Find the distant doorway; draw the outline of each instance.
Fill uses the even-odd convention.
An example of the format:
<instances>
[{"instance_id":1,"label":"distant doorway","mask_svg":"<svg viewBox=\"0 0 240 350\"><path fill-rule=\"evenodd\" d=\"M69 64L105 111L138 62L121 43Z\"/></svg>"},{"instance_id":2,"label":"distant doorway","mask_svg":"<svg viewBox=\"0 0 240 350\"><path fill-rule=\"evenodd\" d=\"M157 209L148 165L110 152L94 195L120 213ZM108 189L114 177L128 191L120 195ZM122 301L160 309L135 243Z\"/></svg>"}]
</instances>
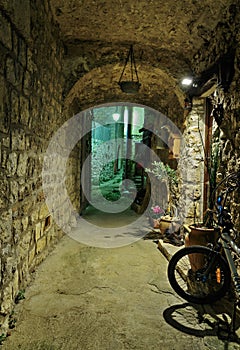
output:
<instances>
[{"instance_id":1,"label":"distant doorway","mask_svg":"<svg viewBox=\"0 0 240 350\"><path fill-rule=\"evenodd\" d=\"M95 199L100 194L109 201L113 202L119 199L122 191L120 191L124 179L130 179L136 182L137 170L137 166L134 160L137 157L138 145L142 140L142 133L140 130L144 124L144 107L121 105L105 106L97 107L93 109L92 131L92 140L91 145L92 149L91 170L91 196ZM125 193L130 193L132 188L125 188ZM139 185L143 186L142 180L137 184L140 190Z\"/></svg>"}]
</instances>

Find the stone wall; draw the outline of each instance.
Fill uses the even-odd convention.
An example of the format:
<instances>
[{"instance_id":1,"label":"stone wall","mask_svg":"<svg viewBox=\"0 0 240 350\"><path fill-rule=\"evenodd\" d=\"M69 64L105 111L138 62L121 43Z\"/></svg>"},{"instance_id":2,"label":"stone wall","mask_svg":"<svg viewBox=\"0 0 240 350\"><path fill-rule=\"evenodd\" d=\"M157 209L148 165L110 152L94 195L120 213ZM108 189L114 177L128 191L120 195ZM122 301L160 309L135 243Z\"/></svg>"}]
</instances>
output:
<instances>
[{"instance_id":1,"label":"stone wall","mask_svg":"<svg viewBox=\"0 0 240 350\"><path fill-rule=\"evenodd\" d=\"M240 101L240 92L239 88L240 78L239 69L235 75L234 81L231 88L229 92L225 94L223 102L224 108L224 118L220 127L222 131L221 146L222 151L221 156L221 160L219 170L222 178L230 173L239 170L240 172ZM234 222L236 228L240 231L240 193L239 189L233 193L231 200L231 207L232 215ZM238 50L236 60L236 64L239 68L240 64L240 51ZM240 234L239 237L240 240Z\"/></svg>"},{"instance_id":2,"label":"stone wall","mask_svg":"<svg viewBox=\"0 0 240 350\"><path fill-rule=\"evenodd\" d=\"M202 221L204 213L203 211L204 205L204 173L207 169L205 164L206 160L202 144L205 139L205 121L206 117L205 98L193 98L192 110L186 115L185 125L186 129L183 133L184 139L184 145L178 165L178 170L181 178L180 187L180 194L179 205L181 217L185 218L184 222L190 225L194 220L194 215L197 222ZM239 103L233 96L229 97L230 92L225 94L221 88L217 87L213 95L211 96L213 105L215 100L216 104L220 101L224 105L223 120L220 124L220 148L218 154L218 169L216 175L216 185L227 175L239 169L240 162L239 141L238 142L240 128L239 117L235 109L229 112L230 108ZM239 228L240 220L240 215L239 192L235 191L231 199L231 209L236 228ZM212 134L216 130L217 122L213 118ZM194 204L193 198L200 197ZM213 136L211 142L215 142ZM199 129L202 132L200 137ZM229 99L232 103L228 103Z\"/></svg>"},{"instance_id":3,"label":"stone wall","mask_svg":"<svg viewBox=\"0 0 240 350\"><path fill-rule=\"evenodd\" d=\"M43 159L50 138L64 120L62 112L62 88L63 84L61 73L63 49L61 43L58 39L58 29L54 25L47 1L21 2L8 2L0 0L0 54L1 58L0 73L0 214L0 287L0 298L1 302L0 311L0 323L3 331L7 328L8 318L16 298L28 283L31 271L42 261L56 241L61 237L62 233L55 225L45 203L41 175Z\"/></svg>"},{"instance_id":4,"label":"stone wall","mask_svg":"<svg viewBox=\"0 0 240 350\"><path fill-rule=\"evenodd\" d=\"M179 216L184 219L184 223L191 224L194 220L194 208L196 208L196 219L201 221L202 217L203 199L203 190L204 158L204 152L202 142L202 137L204 141L205 108L205 104L204 99L194 98L192 102L192 110L185 113L185 129L183 133L183 138L184 140L181 151L181 155L178 164L178 170L180 177L180 181L179 186L180 190L179 207ZM193 199L199 197L200 197L195 206Z\"/></svg>"},{"instance_id":5,"label":"stone wall","mask_svg":"<svg viewBox=\"0 0 240 350\"><path fill-rule=\"evenodd\" d=\"M222 104L223 108L223 119L220 124L221 134L221 149L220 158L219 175L223 178L228 174L240 168L240 84L240 51L239 47L240 39L240 6L237 4L229 7L228 11L224 15L226 19L226 24L220 23L211 35L211 39L207 41L204 47L194 56L193 67L197 75L202 73L206 67L216 67L215 71L219 73L219 68L218 64L222 63L224 57L232 57L228 64L225 65L223 72L229 72L230 79L224 82L221 75L217 76L219 85L213 95L213 104ZM232 199L231 206L233 216L236 228L240 229L240 209L239 194L235 193Z\"/></svg>"}]
</instances>

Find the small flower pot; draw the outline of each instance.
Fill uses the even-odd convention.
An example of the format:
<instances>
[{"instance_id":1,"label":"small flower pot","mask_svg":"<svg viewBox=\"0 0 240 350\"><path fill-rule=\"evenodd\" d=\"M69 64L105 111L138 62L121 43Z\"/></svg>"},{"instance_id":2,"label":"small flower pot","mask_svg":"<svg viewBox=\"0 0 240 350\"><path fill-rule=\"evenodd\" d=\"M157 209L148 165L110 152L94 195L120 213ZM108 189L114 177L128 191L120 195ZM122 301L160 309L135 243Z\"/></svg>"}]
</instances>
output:
<instances>
[{"instance_id":1,"label":"small flower pot","mask_svg":"<svg viewBox=\"0 0 240 350\"><path fill-rule=\"evenodd\" d=\"M177 222L173 221L173 218L166 218L162 217L160 221L159 226L161 233L164 234L166 230L169 230L170 233L173 233L178 231L180 227L180 226Z\"/></svg>"},{"instance_id":2,"label":"small flower pot","mask_svg":"<svg viewBox=\"0 0 240 350\"><path fill-rule=\"evenodd\" d=\"M159 219L156 219L150 218L150 222L151 226L155 229L159 229Z\"/></svg>"}]
</instances>

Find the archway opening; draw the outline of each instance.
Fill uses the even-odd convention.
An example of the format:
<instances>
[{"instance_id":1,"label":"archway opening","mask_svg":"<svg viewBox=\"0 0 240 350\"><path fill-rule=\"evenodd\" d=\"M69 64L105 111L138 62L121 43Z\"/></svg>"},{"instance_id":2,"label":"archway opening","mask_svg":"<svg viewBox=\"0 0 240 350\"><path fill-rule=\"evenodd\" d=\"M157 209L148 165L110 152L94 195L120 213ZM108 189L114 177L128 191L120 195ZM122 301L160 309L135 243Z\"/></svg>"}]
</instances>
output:
<instances>
[{"instance_id":1,"label":"archway opening","mask_svg":"<svg viewBox=\"0 0 240 350\"><path fill-rule=\"evenodd\" d=\"M168 190L162 181L160 192L153 193L149 174L145 170L151 167L155 160L162 163L167 166L175 172L180 152L180 142L181 134L177 127L165 116L158 111L146 106L125 102L123 103L114 103L101 105L91 109L92 128L91 133L91 157L88 163L87 173L90 180L90 184L86 195L88 202L82 213L85 217L93 212L93 207L103 213L105 212L101 202L106 200L111 203L113 207L118 205L119 201L124 197L129 203L128 207L124 207L125 210L132 210L134 213L141 214L148 208L149 204L161 204L166 212L169 200Z\"/></svg>"},{"instance_id":2,"label":"archway opening","mask_svg":"<svg viewBox=\"0 0 240 350\"><path fill-rule=\"evenodd\" d=\"M144 179L143 172L139 172L140 165L137 161L138 157L138 146L143 140L144 114L144 107L121 105L105 106L93 109L92 134L92 155L91 180L92 184L91 188L92 192L92 196L97 196L96 188L100 186L103 196L110 201L116 201L121 195L119 190L122 185L122 181L128 178L132 180L136 183L139 190L144 187ZM125 194L132 189L125 186Z\"/></svg>"}]
</instances>

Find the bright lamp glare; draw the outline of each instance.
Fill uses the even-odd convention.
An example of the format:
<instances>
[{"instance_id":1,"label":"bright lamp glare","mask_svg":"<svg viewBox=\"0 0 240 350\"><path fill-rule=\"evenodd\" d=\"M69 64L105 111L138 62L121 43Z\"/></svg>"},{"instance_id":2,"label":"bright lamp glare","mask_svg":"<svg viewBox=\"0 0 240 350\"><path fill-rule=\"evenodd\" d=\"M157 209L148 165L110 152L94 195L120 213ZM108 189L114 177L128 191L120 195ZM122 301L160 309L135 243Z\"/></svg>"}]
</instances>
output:
<instances>
[{"instance_id":1,"label":"bright lamp glare","mask_svg":"<svg viewBox=\"0 0 240 350\"><path fill-rule=\"evenodd\" d=\"M182 81L182 85L186 86L190 86L191 85L193 81L192 78L184 78Z\"/></svg>"}]
</instances>

